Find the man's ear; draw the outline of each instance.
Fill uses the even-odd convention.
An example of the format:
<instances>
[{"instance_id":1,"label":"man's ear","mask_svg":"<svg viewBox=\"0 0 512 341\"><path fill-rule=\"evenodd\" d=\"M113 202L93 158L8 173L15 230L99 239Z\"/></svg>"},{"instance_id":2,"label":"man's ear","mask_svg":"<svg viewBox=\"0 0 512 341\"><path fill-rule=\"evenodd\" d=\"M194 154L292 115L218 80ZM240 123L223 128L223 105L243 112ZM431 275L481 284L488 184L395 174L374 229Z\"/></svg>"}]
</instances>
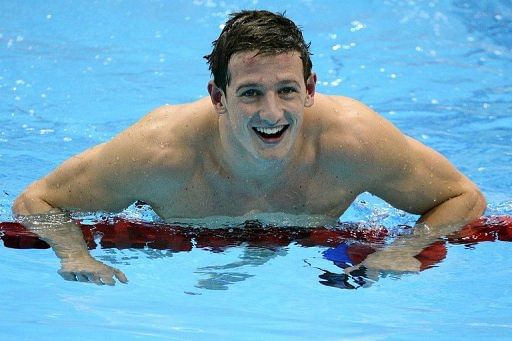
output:
<instances>
[{"instance_id":1,"label":"man's ear","mask_svg":"<svg viewBox=\"0 0 512 341\"><path fill-rule=\"evenodd\" d=\"M317 77L316 73L312 72L310 76L308 78L306 82L306 95L305 104L304 102L305 107L311 107L314 103L314 99L315 91L316 87Z\"/></svg>"},{"instance_id":2,"label":"man's ear","mask_svg":"<svg viewBox=\"0 0 512 341\"><path fill-rule=\"evenodd\" d=\"M214 81L211 79L208 83L208 90L211 100L216 112L220 115L225 113L226 109L222 99L225 95L223 91L215 85Z\"/></svg>"}]
</instances>

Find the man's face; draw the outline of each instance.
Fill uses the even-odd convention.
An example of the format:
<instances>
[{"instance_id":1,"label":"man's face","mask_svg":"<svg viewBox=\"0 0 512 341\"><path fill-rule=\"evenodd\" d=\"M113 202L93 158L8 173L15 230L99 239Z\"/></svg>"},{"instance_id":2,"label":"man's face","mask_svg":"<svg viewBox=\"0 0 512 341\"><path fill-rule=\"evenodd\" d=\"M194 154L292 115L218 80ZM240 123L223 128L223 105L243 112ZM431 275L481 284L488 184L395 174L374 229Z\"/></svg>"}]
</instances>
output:
<instances>
[{"instance_id":1,"label":"man's face","mask_svg":"<svg viewBox=\"0 0 512 341\"><path fill-rule=\"evenodd\" d=\"M313 105L315 74L311 76L307 87L304 81L302 63L299 53L291 52L275 55L263 54L258 56L255 51L237 53L232 56L228 65L230 80L225 93L221 100L224 112L220 119L220 123L226 132L231 135L231 143L237 145L258 159L282 159L286 157L294 145L301 129L305 107Z\"/></svg>"}]
</instances>

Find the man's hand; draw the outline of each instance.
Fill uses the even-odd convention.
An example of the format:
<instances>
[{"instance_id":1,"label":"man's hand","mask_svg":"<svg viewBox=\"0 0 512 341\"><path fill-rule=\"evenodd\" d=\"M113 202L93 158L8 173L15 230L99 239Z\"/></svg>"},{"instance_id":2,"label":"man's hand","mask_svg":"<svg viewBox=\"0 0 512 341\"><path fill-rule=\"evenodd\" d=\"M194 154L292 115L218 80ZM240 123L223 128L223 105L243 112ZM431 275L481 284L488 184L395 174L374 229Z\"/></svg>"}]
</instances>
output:
<instances>
[{"instance_id":1,"label":"man's hand","mask_svg":"<svg viewBox=\"0 0 512 341\"><path fill-rule=\"evenodd\" d=\"M350 273L353 271L358 269L362 266L370 270L393 272L420 272L421 263L415 256L414 252L409 252L403 249L395 247L389 247L366 256L368 257L360 264L345 269L345 273Z\"/></svg>"},{"instance_id":2,"label":"man's hand","mask_svg":"<svg viewBox=\"0 0 512 341\"><path fill-rule=\"evenodd\" d=\"M128 281L123 272L110 266L106 265L99 261L98 261L91 257L83 257L85 258L69 259L61 262L61 269L57 272L65 279L71 281L89 282L101 285L115 285L115 278L122 283L127 283Z\"/></svg>"},{"instance_id":3,"label":"man's hand","mask_svg":"<svg viewBox=\"0 0 512 341\"><path fill-rule=\"evenodd\" d=\"M77 224L65 213L48 213L44 214L17 216L17 219L30 231L35 233L52 247L55 253L61 260L61 269L57 272L65 279L71 281L89 282L101 285L115 285L115 278L122 283L127 283L128 281L124 273L117 269L104 264L96 260L90 255L81 230Z\"/></svg>"}]
</instances>

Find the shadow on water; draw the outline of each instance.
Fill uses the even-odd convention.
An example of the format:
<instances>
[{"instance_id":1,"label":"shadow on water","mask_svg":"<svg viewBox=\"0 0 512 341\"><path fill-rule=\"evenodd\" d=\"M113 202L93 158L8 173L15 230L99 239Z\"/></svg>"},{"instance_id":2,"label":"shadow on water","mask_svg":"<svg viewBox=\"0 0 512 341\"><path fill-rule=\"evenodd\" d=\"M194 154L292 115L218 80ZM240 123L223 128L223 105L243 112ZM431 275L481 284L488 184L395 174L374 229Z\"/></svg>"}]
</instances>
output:
<instances>
[{"instance_id":1,"label":"shadow on water","mask_svg":"<svg viewBox=\"0 0 512 341\"><path fill-rule=\"evenodd\" d=\"M320 270L319 283L326 286L343 289L356 289L370 286L381 278L390 275L401 275L374 271L363 267L345 275L344 268L362 263L367 256L380 248L393 237L389 230L381 226L370 227L359 224L341 224L333 228L323 227L308 228L264 226L250 222L242 226L212 229L132 221L119 218L115 218L91 224L77 221L89 249L101 248L114 251L105 259L115 263L115 249L139 249L153 259L172 256L174 253L191 251L195 247L214 253L224 252L231 248L238 248L241 252L237 259L221 265L199 267L195 272L206 277L198 281L196 287L213 290L226 290L232 284L243 281L254 276L244 271L248 267L260 266L277 257L287 255L289 245L293 244L303 247L317 247L322 249L322 258L320 264L314 264L309 260L303 260L310 267ZM512 241L512 216L491 216L484 217L453 234L428 246L415 257L421 262L421 271L435 266L445 258L447 253L446 244L459 244L472 246L485 241ZM1 222L0 227L0 235L5 247L21 249L42 249L50 247L34 233L27 230L22 224L11 222Z\"/></svg>"}]
</instances>

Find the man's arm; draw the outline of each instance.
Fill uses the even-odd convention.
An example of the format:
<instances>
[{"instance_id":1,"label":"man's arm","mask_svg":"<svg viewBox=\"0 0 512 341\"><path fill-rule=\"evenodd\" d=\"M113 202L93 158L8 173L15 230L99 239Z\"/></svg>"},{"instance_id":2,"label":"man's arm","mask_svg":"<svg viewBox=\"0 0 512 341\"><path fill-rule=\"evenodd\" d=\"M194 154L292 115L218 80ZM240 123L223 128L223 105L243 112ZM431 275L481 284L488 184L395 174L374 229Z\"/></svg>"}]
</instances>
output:
<instances>
[{"instance_id":1,"label":"man's arm","mask_svg":"<svg viewBox=\"0 0 512 341\"><path fill-rule=\"evenodd\" d=\"M187 138L190 134L182 128L184 119L190 124L189 110L195 110L197 106L184 106L178 107L164 106L152 112L108 142L94 147L69 159L48 175L30 185L16 200L13 206L13 212L24 225L51 245L57 256L61 259L62 267L59 272L65 279L93 282L99 284L114 284L114 276L121 282L127 281L123 273L92 258L88 251L80 229L62 213L68 210L118 212L138 200L142 200L152 205L155 210L163 203L168 203L169 193L175 193L190 174L195 160L190 150ZM172 114L173 120L167 118Z\"/></svg>"},{"instance_id":2,"label":"man's arm","mask_svg":"<svg viewBox=\"0 0 512 341\"><path fill-rule=\"evenodd\" d=\"M96 146L70 158L45 177L31 184L17 199L13 208L15 214L22 215L45 213L54 209L77 209L81 211L99 211L118 212L139 199L149 203L167 198L168 194L179 188L183 181L190 176L190 171L194 166L195 159L190 140L192 139L190 132L193 128L191 120L199 121L204 117L198 114L189 115L190 112L201 111L203 101L193 105L167 106L158 108L144 117L137 123L125 130L108 142ZM187 131L182 125L191 126Z\"/></svg>"},{"instance_id":3,"label":"man's arm","mask_svg":"<svg viewBox=\"0 0 512 341\"><path fill-rule=\"evenodd\" d=\"M373 183L370 192L389 202L393 206L408 212L421 215L418 224L433 228L467 223L479 217L485 209L485 199L475 184L461 173L443 156L430 148L411 138L403 136L397 146L388 148L389 161L384 162L390 171L384 172L377 182Z\"/></svg>"},{"instance_id":4,"label":"man's arm","mask_svg":"<svg viewBox=\"0 0 512 341\"><path fill-rule=\"evenodd\" d=\"M362 113L361 128L366 139L363 149L368 161L364 166L367 174L364 178L366 190L383 199L395 207L421 216L416 225L412 235L397 238L390 246L369 256L365 261L365 266L382 270L415 271L419 270L419 261L414 257L425 248L440 238L458 230L466 224L480 217L486 206L485 199L475 184L462 174L442 155L417 141L404 135L389 122L361 104L359 109Z\"/></svg>"},{"instance_id":5,"label":"man's arm","mask_svg":"<svg viewBox=\"0 0 512 341\"><path fill-rule=\"evenodd\" d=\"M90 211L102 208L104 210L118 210L130 205L130 197L123 198L119 193L111 195L108 182L102 172L108 171L108 164L101 165L105 156L101 154L104 145L99 145L70 159L44 178L31 184L15 201L13 207L13 213L16 217L26 228L35 233L49 244L61 261L61 269L59 273L64 279L101 284L114 285L114 277L123 283L127 282L126 276L119 270L104 264L94 259L90 254L85 243L81 230L69 217L62 209L71 208L79 208Z\"/></svg>"},{"instance_id":6,"label":"man's arm","mask_svg":"<svg viewBox=\"0 0 512 341\"><path fill-rule=\"evenodd\" d=\"M89 282L101 285L115 285L114 278L123 283L127 283L127 279L123 272L94 259L89 252L80 228L73 222L67 214L63 213L54 213L56 210L52 210L53 213L35 215L18 216L19 222L24 225L27 229L35 233L50 245L58 257L61 261L61 268L58 272L64 279L72 281Z\"/></svg>"},{"instance_id":7,"label":"man's arm","mask_svg":"<svg viewBox=\"0 0 512 341\"><path fill-rule=\"evenodd\" d=\"M417 222L412 235L399 237L387 248L369 256L365 262L366 267L402 271L418 271L420 263L415 257L425 248L441 238L461 229L466 224L480 217L485 210L486 204L485 199L475 184L457 170L440 154L410 138L406 138L408 147L403 152L406 157L401 169L396 169L370 191L385 200L395 207L413 213L421 215Z\"/></svg>"},{"instance_id":8,"label":"man's arm","mask_svg":"<svg viewBox=\"0 0 512 341\"><path fill-rule=\"evenodd\" d=\"M115 276L122 283L128 281L122 272L96 260L90 255L79 227L64 213L69 209L77 209L83 211L100 211L117 212L125 208L138 199L144 199L147 194L145 190L150 187L145 179L152 174L147 170L155 165L150 161L155 158L152 149L142 137L146 130L139 125L135 125L117 136L110 142L96 146L67 160L48 175L30 185L15 201L13 207L13 214L26 228L36 233L51 246L61 261L60 275L68 280L74 280L113 285Z\"/></svg>"}]
</instances>

